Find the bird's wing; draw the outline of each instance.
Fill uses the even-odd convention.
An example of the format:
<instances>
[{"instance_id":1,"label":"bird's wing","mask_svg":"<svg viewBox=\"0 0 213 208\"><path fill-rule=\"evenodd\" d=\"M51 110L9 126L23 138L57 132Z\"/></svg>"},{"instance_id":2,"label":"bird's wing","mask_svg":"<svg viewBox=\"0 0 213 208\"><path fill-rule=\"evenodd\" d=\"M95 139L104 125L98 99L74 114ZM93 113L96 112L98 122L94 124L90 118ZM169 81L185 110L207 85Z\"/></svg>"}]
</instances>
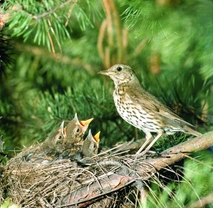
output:
<instances>
[{"instance_id":1,"label":"bird's wing","mask_svg":"<svg viewBox=\"0 0 213 208\"><path fill-rule=\"evenodd\" d=\"M174 120L183 125L193 126L193 125L185 121L180 117L171 111L168 107L163 104L154 96L140 87L137 88L127 88L126 91L125 95L128 100L130 101L130 100L136 105L142 109L151 111L155 114L163 117L167 120L170 120L174 122Z\"/></svg>"}]
</instances>

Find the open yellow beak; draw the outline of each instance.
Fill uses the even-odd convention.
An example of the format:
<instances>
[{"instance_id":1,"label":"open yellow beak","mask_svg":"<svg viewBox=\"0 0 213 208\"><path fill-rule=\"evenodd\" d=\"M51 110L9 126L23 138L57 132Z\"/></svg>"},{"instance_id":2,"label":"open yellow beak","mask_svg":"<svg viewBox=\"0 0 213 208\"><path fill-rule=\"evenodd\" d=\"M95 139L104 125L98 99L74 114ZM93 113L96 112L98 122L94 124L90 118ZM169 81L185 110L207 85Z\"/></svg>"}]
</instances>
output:
<instances>
[{"instance_id":1,"label":"open yellow beak","mask_svg":"<svg viewBox=\"0 0 213 208\"><path fill-rule=\"evenodd\" d=\"M89 126L89 125L94 118L89 119L84 121L79 121L82 126Z\"/></svg>"},{"instance_id":2,"label":"open yellow beak","mask_svg":"<svg viewBox=\"0 0 213 208\"><path fill-rule=\"evenodd\" d=\"M100 130L94 137L95 140L98 144L100 140L99 136L100 138L100 132L101 134Z\"/></svg>"}]
</instances>

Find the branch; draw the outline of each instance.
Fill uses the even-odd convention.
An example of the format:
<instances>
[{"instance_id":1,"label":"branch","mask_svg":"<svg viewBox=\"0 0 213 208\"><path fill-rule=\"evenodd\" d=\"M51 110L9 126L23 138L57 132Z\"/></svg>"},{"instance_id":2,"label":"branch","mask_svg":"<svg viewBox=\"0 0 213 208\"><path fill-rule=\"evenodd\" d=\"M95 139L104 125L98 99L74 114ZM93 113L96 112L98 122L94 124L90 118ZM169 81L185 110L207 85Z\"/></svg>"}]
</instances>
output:
<instances>
[{"instance_id":1,"label":"branch","mask_svg":"<svg viewBox=\"0 0 213 208\"><path fill-rule=\"evenodd\" d=\"M62 3L58 6L54 8L53 9L38 15L32 15L32 18L37 19L42 18L46 16L54 13L58 10L64 7L70 3L73 2L73 4L77 3L77 1L71 0L67 0L66 2Z\"/></svg>"},{"instance_id":2,"label":"branch","mask_svg":"<svg viewBox=\"0 0 213 208\"><path fill-rule=\"evenodd\" d=\"M97 70L94 69L95 67L83 62L80 58L71 58L68 56L64 55L60 53L54 53L56 54L51 53L47 50L44 49L40 47L32 46L28 45L24 45L17 43L14 44L16 49L17 50L21 52L25 52L30 53L34 55L39 57L43 57L51 59L55 62L63 63L64 64L73 65L84 68L86 70L91 74L95 74L95 71Z\"/></svg>"},{"instance_id":3,"label":"branch","mask_svg":"<svg viewBox=\"0 0 213 208\"><path fill-rule=\"evenodd\" d=\"M210 194L200 199L195 203L194 203L189 207L192 208L200 208L204 207L204 206L209 204L213 202L213 193L210 193Z\"/></svg>"},{"instance_id":4,"label":"branch","mask_svg":"<svg viewBox=\"0 0 213 208\"><path fill-rule=\"evenodd\" d=\"M39 19L55 13L58 10L63 8L70 3L73 2L74 5L77 1L71 0L67 0L66 2L62 3L58 6L57 6L54 8L46 12L36 15L34 15L23 9L22 10L22 6L20 5L13 5L12 9L13 11L17 11L28 15L30 17L34 19Z\"/></svg>"},{"instance_id":5,"label":"branch","mask_svg":"<svg viewBox=\"0 0 213 208\"><path fill-rule=\"evenodd\" d=\"M109 203L115 202L113 193L115 192L119 194L124 188L129 187L125 190L130 190L134 188L138 188L138 183L140 185L146 184L146 181L151 179L156 172L186 157L191 153L205 149L209 147L213 144L213 131L201 136L187 141L174 147L168 149L162 152L158 158L135 157L135 155L122 155L116 156L108 152L102 153L91 158L84 158L76 163L77 162L72 162L68 159L56 160L49 163L28 163L24 161L19 161L15 158L10 160L4 170L0 182L6 189L13 201L24 206L29 204L33 207L50 207L54 204L54 207L62 207L73 206L84 207L96 203L101 206L104 202ZM111 197L108 197L109 193Z\"/></svg>"},{"instance_id":6,"label":"branch","mask_svg":"<svg viewBox=\"0 0 213 208\"><path fill-rule=\"evenodd\" d=\"M155 167L158 171L163 168L176 162L184 158L189 154L195 152L206 149L213 145L213 131L206 133L199 137L194 138L166 150L161 153L161 157L159 158L152 159L148 159L147 162Z\"/></svg>"},{"instance_id":7,"label":"branch","mask_svg":"<svg viewBox=\"0 0 213 208\"><path fill-rule=\"evenodd\" d=\"M83 187L79 189L74 191L70 194L66 200L66 205L62 206L63 207L69 206L78 205L84 206L91 203L94 200L108 194L119 190L139 180L147 180L153 176L157 172L163 168L176 162L186 157L188 154L205 149L209 147L213 144L213 132L209 132L197 138L189 140L185 142L174 147L170 148L165 151L161 152L161 157L149 159L137 158L138 160L143 161L138 163L130 158L129 158L128 166L133 166L130 168L120 163L120 167L113 173L108 174L104 174L89 182ZM97 184L96 179L98 182Z\"/></svg>"}]
</instances>

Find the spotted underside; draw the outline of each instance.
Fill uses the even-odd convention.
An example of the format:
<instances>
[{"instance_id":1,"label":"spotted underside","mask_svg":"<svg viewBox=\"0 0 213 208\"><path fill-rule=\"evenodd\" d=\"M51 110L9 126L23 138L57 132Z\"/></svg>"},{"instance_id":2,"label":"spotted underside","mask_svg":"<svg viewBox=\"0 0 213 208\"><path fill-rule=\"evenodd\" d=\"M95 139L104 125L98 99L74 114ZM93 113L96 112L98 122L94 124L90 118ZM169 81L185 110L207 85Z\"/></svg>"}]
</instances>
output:
<instances>
[{"instance_id":1,"label":"spotted underside","mask_svg":"<svg viewBox=\"0 0 213 208\"><path fill-rule=\"evenodd\" d=\"M133 103L126 92L126 87L121 85L115 89L113 96L115 105L118 112L121 117L127 122L137 128L145 132L153 132L157 133L161 131L162 131L162 125L163 127L163 131L167 134L173 134L178 131L183 131L183 129L179 126L178 122L173 122L173 125L166 124L167 119L162 119L162 117L158 116L151 111L145 107L141 105L137 105L136 103Z\"/></svg>"}]
</instances>

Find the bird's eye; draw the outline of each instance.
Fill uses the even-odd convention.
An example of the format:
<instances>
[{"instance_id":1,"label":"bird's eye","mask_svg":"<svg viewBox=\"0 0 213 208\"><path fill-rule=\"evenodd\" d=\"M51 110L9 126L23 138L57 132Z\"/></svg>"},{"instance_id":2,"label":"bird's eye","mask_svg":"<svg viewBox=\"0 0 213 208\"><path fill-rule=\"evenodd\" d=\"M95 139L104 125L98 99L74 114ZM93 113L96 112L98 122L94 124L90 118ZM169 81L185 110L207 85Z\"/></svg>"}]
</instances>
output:
<instances>
[{"instance_id":1,"label":"bird's eye","mask_svg":"<svg viewBox=\"0 0 213 208\"><path fill-rule=\"evenodd\" d=\"M60 141L62 138L61 134L58 138Z\"/></svg>"},{"instance_id":2,"label":"bird's eye","mask_svg":"<svg viewBox=\"0 0 213 208\"><path fill-rule=\"evenodd\" d=\"M123 68L119 66L115 69L118 69L116 70L120 72L122 69Z\"/></svg>"},{"instance_id":3,"label":"bird's eye","mask_svg":"<svg viewBox=\"0 0 213 208\"><path fill-rule=\"evenodd\" d=\"M76 131L76 133L79 133L80 132L80 128L77 128Z\"/></svg>"}]
</instances>

